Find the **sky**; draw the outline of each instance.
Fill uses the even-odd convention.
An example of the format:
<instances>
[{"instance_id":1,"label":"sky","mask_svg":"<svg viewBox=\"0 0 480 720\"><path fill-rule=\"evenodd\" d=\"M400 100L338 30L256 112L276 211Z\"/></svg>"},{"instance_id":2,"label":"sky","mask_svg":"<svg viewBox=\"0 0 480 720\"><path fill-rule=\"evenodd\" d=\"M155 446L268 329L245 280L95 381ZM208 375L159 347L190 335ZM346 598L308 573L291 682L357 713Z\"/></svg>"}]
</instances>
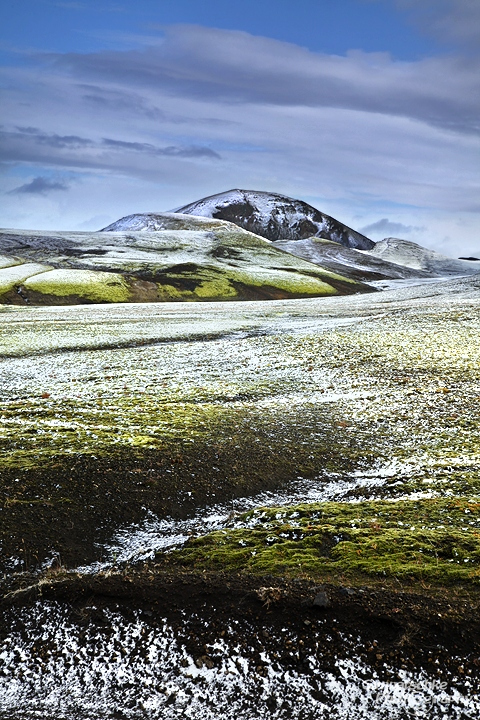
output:
<instances>
[{"instance_id":1,"label":"sky","mask_svg":"<svg viewBox=\"0 0 480 720\"><path fill-rule=\"evenodd\" d=\"M391 236L404 238L452 256L480 255L480 1L472 0L205 0L3 0L0 11L0 226L48 230L96 230L130 213L166 211L212 194L236 188L277 192L306 201L376 241Z\"/></svg>"}]
</instances>

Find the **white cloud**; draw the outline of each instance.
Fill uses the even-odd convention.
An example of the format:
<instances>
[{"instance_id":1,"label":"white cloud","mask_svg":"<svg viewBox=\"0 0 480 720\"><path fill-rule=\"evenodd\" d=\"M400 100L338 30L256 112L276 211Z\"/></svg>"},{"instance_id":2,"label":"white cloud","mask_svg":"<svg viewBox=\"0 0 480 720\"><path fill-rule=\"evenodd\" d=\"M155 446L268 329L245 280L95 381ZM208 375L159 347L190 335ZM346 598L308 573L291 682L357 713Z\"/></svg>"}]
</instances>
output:
<instances>
[{"instance_id":1,"label":"white cloud","mask_svg":"<svg viewBox=\"0 0 480 720\"><path fill-rule=\"evenodd\" d=\"M403 116L463 132L479 132L480 62L475 59L448 57L430 58L415 62L395 61L386 53L368 53L353 51L346 56L327 55L313 52L289 43L251 35L238 31L229 31L193 26L176 26L169 29L163 42L157 46L121 52L106 51L101 53L56 55L50 57L56 69L92 81L154 89L169 95L214 100L218 102L268 104L281 106L332 107Z\"/></svg>"}]
</instances>

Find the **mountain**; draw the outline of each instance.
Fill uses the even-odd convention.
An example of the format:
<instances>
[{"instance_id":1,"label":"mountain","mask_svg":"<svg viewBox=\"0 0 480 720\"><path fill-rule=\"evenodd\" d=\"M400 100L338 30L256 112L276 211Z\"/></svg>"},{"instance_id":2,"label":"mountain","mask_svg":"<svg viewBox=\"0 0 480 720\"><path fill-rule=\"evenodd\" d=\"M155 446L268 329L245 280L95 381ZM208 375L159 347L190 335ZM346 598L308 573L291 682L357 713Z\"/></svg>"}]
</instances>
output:
<instances>
[{"instance_id":1,"label":"mountain","mask_svg":"<svg viewBox=\"0 0 480 720\"><path fill-rule=\"evenodd\" d=\"M0 303L42 305L79 304L83 303L277 299L370 292L370 288L274 248L270 242L230 223L218 220L168 213L127 216L100 232L46 232L11 230L0 231Z\"/></svg>"},{"instance_id":2,"label":"mountain","mask_svg":"<svg viewBox=\"0 0 480 720\"><path fill-rule=\"evenodd\" d=\"M461 275L480 272L480 266L473 260L468 260L451 258L413 242L397 238L390 237L376 243L374 247L370 250L369 254L380 259L406 267L427 272L432 276Z\"/></svg>"},{"instance_id":3,"label":"mountain","mask_svg":"<svg viewBox=\"0 0 480 720\"><path fill-rule=\"evenodd\" d=\"M367 252L345 247L337 243L317 237L311 237L306 239L295 241L284 240L271 243L277 248L319 265L331 271L355 280L365 282L374 282L389 279L407 279L431 277L432 273L425 271L395 264L372 254L372 250Z\"/></svg>"},{"instance_id":4,"label":"mountain","mask_svg":"<svg viewBox=\"0 0 480 720\"><path fill-rule=\"evenodd\" d=\"M313 236L321 237L337 242L346 247L368 250L375 246L373 241L306 203L280 194L256 191L236 189L207 197L177 209L177 213L227 220L247 230L272 241L285 240L297 241Z\"/></svg>"}]
</instances>

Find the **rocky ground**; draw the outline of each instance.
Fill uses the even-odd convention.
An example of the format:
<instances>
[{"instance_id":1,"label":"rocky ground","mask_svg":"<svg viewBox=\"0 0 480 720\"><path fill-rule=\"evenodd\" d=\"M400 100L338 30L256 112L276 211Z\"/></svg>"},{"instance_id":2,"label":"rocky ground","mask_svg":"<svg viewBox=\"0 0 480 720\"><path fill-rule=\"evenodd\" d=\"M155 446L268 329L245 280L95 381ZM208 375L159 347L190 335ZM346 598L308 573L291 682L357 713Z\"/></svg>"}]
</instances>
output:
<instances>
[{"instance_id":1,"label":"rocky ground","mask_svg":"<svg viewBox=\"0 0 480 720\"><path fill-rule=\"evenodd\" d=\"M0 714L6 718L260 718L475 718L479 714L480 420L480 279L473 277L367 295L276 302L1 308L1 559L3 572L0 665Z\"/></svg>"}]
</instances>

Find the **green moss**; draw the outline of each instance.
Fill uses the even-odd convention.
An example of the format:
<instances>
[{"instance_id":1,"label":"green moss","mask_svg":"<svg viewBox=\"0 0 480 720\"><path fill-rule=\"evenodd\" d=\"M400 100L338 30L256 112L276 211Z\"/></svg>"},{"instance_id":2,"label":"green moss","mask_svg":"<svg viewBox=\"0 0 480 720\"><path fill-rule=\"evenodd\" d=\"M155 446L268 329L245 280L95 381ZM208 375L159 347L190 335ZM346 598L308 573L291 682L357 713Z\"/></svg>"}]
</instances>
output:
<instances>
[{"instance_id":1,"label":"green moss","mask_svg":"<svg viewBox=\"0 0 480 720\"><path fill-rule=\"evenodd\" d=\"M36 263L19 263L0 269L0 296L7 293L12 290L28 278L32 276L37 276L37 274L43 274L51 268L49 266Z\"/></svg>"},{"instance_id":2,"label":"green moss","mask_svg":"<svg viewBox=\"0 0 480 720\"><path fill-rule=\"evenodd\" d=\"M263 285L269 285L290 294L299 296L304 295L324 296L337 294L337 290L327 283L324 278L310 276L299 271L294 273L281 269L272 270L259 268L249 270L229 271L229 275L233 281L239 282L256 287L260 287Z\"/></svg>"},{"instance_id":3,"label":"green moss","mask_svg":"<svg viewBox=\"0 0 480 720\"><path fill-rule=\"evenodd\" d=\"M477 509L480 498L480 321L476 312L451 318L442 306L437 314L415 310L376 318L320 333L303 332L252 336L261 313L274 320L288 312L295 318L317 319L321 302L215 308L213 323L204 325L204 308L183 313L147 308L111 308L59 311L19 308L0 329L5 338L5 352L18 357L3 360L4 396L0 410L0 467L10 511L26 507L30 499L57 497L88 485L81 501L89 507L90 482L98 483L102 493L111 492L111 503L134 505L129 490L138 486L138 506L166 513L158 498L189 492L194 500L184 511L190 511L200 497L214 503L238 494L282 487L282 482L302 478L350 500L358 496L362 502L296 508L300 518L286 517L282 509L267 511L265 524L256 515L243 520L244 526L191 542L172 562L196 566L319 576L344 573L371 578L426 578L436 582L476 582L478 563ZM435 496L428 499L387 502L383 499L421 493ZM122 484L114 486L105 469L114 465ZM15 517L4 535L24 532ZM231 337L234 332L247 330L239 340ZM214 271L201 282L215 281Z\"/></svg>"},{"instance_id":4,"label":"green moss","mask_svg":"<svg viewBox=\"0 0 480 720\"><path fill-rule=\"evenodd\" d=\"M124 391L118 393L114 400L95 398L82 382L71 385L74 393L85 393L86 398L57 400L38 397L27 402L15 401L2 405L0 419L0 470L56 466L75 456L115 457L134 449L162 452L171 447L203 442L217 448L219 455L250 454L254 451L263 456L265 483L276 483L279 466L283 465L287 476L294 477L300 472L306 476L328 469L347 467L365 458L365 451L354 446L345 449L338 440L335 426L331 422L319 428L315 410L305 408L301 421L294 413L279 412L275 409L256 409L257 402L268 389L251 385L250 403L229 404L230 388L217 389L215 402L207 388L200 388L188 397L171 388L165 393L168 397L145 394L136 396ZM229 473L233 476L240 471L234 463ZM289 460L282 459L286 446L289 450Z\"/></svg>"},{"instance_id":5,"label":"green moss","mask_svg":"<svg viewBox=\"0 0 480 720\"><path fill-rule=\"evenodd\" d=\"M127 302L130 298L130 290L124 277L120 274L100 271L64 269L47 272L27 278L23 284L27 290L34 291L43 295L50 295L62 297L71 296L79 296L93 302Z\"/></svg>"},{"instance_id":6,"label":"green moss","mask_svg":"<svg viewBox=\"0 0 480 720\"><path fill-rule=\"evenodd\" d=\"M375 501L351 504L325 503L282 508L260 508L245 514L238 519L239 528L223 530L189 541L183 549L175 551L167 558L170 563L202 569L223 569L258 573L323 575L328 574L361 574L394 578L420 579L443 584L459 581L478 584L480 580L480 503L461 498L414 501L385 502Z\"/></svg>"},{"instance_id":7,"label":"green moss","mask_svg":"<svg viewBox=\"0 0 480 720\"><path fill-rule=\"evenodd\" d=\"M207 298L220 298L231 299L237 296L237 291L230 283L228 278L219 276L217 279L203 281L195 290L195 294L197 297L202 299Z\"/></svg>"},{"instance_id":8,"label":"green moss","mask_svg":"<svg viewBox=\"0 0 480 720\"><path fill-rule=\"evenodd\" d=\"M176 287L172 285L167 283L157 284L158 298L163 301L169 301L184 300L190 293L183 291Z\"/></svg>"}]
</instances>

